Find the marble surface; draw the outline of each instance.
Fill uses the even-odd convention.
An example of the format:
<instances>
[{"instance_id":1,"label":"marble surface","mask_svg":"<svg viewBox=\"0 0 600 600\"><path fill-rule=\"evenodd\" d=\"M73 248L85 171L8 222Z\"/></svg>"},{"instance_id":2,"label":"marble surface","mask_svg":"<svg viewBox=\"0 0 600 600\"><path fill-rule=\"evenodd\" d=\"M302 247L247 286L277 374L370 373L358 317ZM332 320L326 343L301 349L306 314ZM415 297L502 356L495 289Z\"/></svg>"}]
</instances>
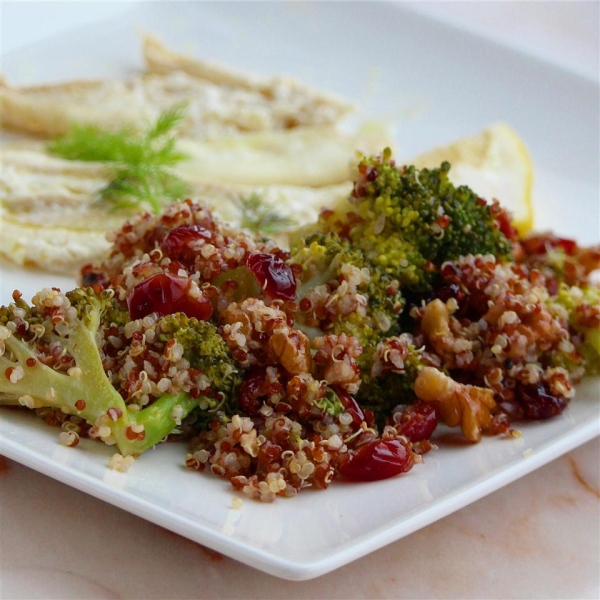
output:
<instances>
[{"instance_id":1,"label":"marble surface","mask_svg":"<svg viewBox=\"0 0 600 600\"><path fill-rule=\"evenodd\" d=\"M276 579L243 565L6 459L0 463L2 598L55 598L101 599L134 598L347 599L364 598L597 598L600 587L600 490L599 458L600 440L596 439L503 489L446 518L337 571L311 581L295 583Z\"/></svg>"},{"instance_id":2,"label":"marble surface","mask_svg":"<svg viewBox=\"0 0 600 600\"><path fill-rule=\"evenodd\" d=\"M0 598L16 598L308 598L598 598L600 594L600 442L597 438L524 478L438 522L341 569L313 581L293 583L270 577L66 486L0 456ZM416 8L521 48L598 79L598 2L576 3L427 3ZM8 10L2 9L6 44L15 49L20 41L6 29ZM38 24L36 36L47 36L51 20ZM26 14L23 9L13 5L11 15Z\"/></svg>"}]
</instances>

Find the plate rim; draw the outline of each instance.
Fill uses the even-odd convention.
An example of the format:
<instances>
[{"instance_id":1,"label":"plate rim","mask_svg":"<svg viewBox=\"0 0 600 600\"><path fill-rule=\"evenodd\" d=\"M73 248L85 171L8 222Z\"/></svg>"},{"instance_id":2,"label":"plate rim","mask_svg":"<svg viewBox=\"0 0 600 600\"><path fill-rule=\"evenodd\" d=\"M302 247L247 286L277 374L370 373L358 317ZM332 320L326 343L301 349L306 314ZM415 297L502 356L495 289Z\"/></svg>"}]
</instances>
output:
<instances>
[{"instance_id":1,"label":"plate rim","mask_svg":"<svg viewBox=\"0 0 600 600\"><path fill-rule=\"evenodd\" d=\"M447 497L434 501L412 515L391 526L382 527L366 536L362 536L348 542L343 549L335 551L331 556L307 561L286 559L275 553L251 546L166 509L125 490L111 486L91 475L74 469L39 453L33 452L0 431L0 454L40 473L198 543L209 547L247 565L258 569L270 575L292 581L303 581L322 576L423 528L453 513L526 475L600 435L600 419L582 423L507 467L501 466L487 474L474 484L465 484L455 490Z\"/></svg>"}]
</instances>

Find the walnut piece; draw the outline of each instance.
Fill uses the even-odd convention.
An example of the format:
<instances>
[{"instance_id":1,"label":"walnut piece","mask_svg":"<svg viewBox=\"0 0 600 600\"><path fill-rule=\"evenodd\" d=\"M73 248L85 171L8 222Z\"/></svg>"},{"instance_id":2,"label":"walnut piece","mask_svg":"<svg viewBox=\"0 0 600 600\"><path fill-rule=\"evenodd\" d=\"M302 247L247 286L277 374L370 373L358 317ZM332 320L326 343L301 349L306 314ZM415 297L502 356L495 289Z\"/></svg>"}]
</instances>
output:
<instances>
[{"instance_id":1,"label":"walnut piece","mask_svg":"<svg viewBox=\"0 0 600 600\"><path fill-rule=\"evenodd\" d=\"M469 385L460 384L440 371L432 367L423 367L419 373L415 382L415 393L419 399L428 402L435 402L439 409L442 420L450 427L461 426L462 432L469 441L478 442L481 438L482 432L490 428L492 420L491 409L495 407L492 390Z\"/></svg>"},{"instance_id":2,"label":"walnut piece","mask_svg":"<svg viewBox=\"0 0 600 600\"><path fill-rule=\"evenodd\" d=\"M311 370L312 359L310 349L310 339L301 331L297 330L293 330L288 327L284 327L275 331L269 339L268 346L271 353L275 358L287 371L293 375L310 372Z\"/></svg>"}]
</instances>

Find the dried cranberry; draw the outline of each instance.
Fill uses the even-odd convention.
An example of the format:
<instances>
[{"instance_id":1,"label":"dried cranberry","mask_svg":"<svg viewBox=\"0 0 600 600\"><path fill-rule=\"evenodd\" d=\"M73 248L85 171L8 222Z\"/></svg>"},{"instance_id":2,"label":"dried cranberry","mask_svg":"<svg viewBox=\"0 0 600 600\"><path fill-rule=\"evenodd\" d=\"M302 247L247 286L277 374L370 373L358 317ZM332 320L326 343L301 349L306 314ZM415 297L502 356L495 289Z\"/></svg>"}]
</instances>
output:
<instances>
[{"instance_id":1,"label":"dried cranberry","mask_svg":"<svg viewBox=\"0 0 600 600\"><path fill-rule=\"evenodd\" d=\"M349 394L344 390L335 388L337 389L334 390L344 407L345 411L351 415L355 424L360 426L360 425L365 419L365 415L359 403Z\"/></svg>"},{"instance_id":2,"label":"dried cranberry","mask_svg":"<svg viewBox=\"0 0 600 600\"><path fill-rule=\"evenodd\" d=\"M252 415L257 414L262 405L261 397L266 395L263 389L266 378L266 368L256 368L251 371L249 375L242 384L239 391L239 400L240 406L245 413Z\"/></svg>"},{"instance_id":3,"label":"dried cranberry","mask_svg":"<svg viewBox=\"0 0 600 600\"><path fill-rule=\"evenodd\" d=\"M248 267L252 272L265 292L271 297L279 299L292 301L296 299L296 281L292 269L281 259L271 254L261 253L252 253L248 258L246 263Z\"/></svg>"},{"instance_id":4,"label":"dried cranberry","mask_svg":"<svg viewBox=\"0 0 600 600\"><path fill-rule=\"evenodd\" d=\"M410 470L413 464L413 456L406 446L398 440L375 440L360 447L355 452L351 451L346 461L340 463L339 472L349 478L364 481L373 481L385 479Z\"/></svg>"},{"instance_id":5,"label":"dried cranberry","mask_svg":"<svg viewBox=\"0 0 600 600\"><path fill-rule=\"evenodd\" d=\"M454 298L459 305L463 301L465 297L465 293L459 285L455 283L451 283L438 289L434 292L434 298L439 298L443 303L447 302L450 298Z\"/></svg>"},{"instance_id":6,"label":"dried cranberry","mask_svg":"<svg viewBox=\"0 0 600 600\"><path fill-rule=\"evenodd\" d=\"M375 168L371 168L368 172L366 177L367 181L372 182L376 180L378 176L378 172Z\"/></svg>"},{"instance_id":7,"label":"dried cranberry","mask_svg":"<svg viewBox=\"0 0 600 600\"><path fill-rule=\"evenodd\" d=\"M567 407L568 401L565 397L552 395L542 383L536 384L521 384L516 387L516 397L524 412L525 418L538 420L551 418L561 413Z\"/></svg>"},{"instance_id":8,"label":"dried cranberry","mask_svg":"<svg viewBox=\"0 0 600 600\"><path fill-rule=\"evenodd\" d=\"M421 401L409 406L398 416L390 424L394 426L399 435L403 435L409 439L413 443L424 440L428 440L437 426L439 418L436 408L433 404Z\"/></svg>"},{"instance_id":9,"label":"dried cranberry","mask_svg":"<svg viewBox=\"0 0 600 600\"><path fill-rule=\"evenodd\" d=\"M577 243L573 240L562 238L556 238L556 246L564 250L567 255L573 255L578 251L578 247Z\"/></svg>"},{"instance_id":10,"label":"dried cranberry","mask_svg":"<svg viewBox=\"0 0 600 600\"><path fill-rule=\"evenodd\" d=\"M164 273L158 273L143 281L134 287L127 299L129 313L132 319L139 319L151 313L157 313L160 317L178 312L182 312L190 317L194 317L200 320L209 320L213 311L212 304L203 294L198 298L191 297L188 292L191 283L188 279L177 277Z\"/></svg>"},{"instance_id":11,"label":"dried cranberry","mask_svg":"<svg viewBox=\"0 0 600 600\"><path fill-rule=\"evenodd\" d=\"M561 248L569 256L576 254L579 249L577 243L573 240L564 238L560 238L551 233L542 233L544 234L533 235L521 241L522 246L529 255L545 255L550 249Z\"/></svg>"},{"instance_id":12,"label":"dried cranberry","mask_svg":"<svg viewBox=\"0 0 600 600\"><path fill-rule=\"evenodd\" d=\"M455 298L459 306L459 310L456 314L457 317L467 317L471 320L477 321L489 309L488 304L488 295L484 292L485 288L488 284L488 280L481 278L471 282L464 282L464 276L458 267L450 263L446 263L441 270L442 277L446 280L446 284L435 291L434 298L438 298L444 302L451 298Z\"/></svg>"},{"instance_id":13,"label":"dried cranberry","mask_svg":"<svg viewBox=\"0 0 600 600\"><path fill-rule=\"evenodd\" d=\"M105 273L99 271L95 271L92 265L87 265L82 268L82 285L86 287L92 287L99 286L102 288L108 288L109 280Z\"/></svg>"},{"instance_id":14,"label":"dried cranberry","mask_svg":"<svg viewBox=\"0 0 600 600\"><path fill-rule=\"evenodd\" d=\"M167 257L189 263L193 263L198 252L192 248L192 245L199 240L211 241L212 235L210 231L196 224L187 224L175 228L170 231L163 240L161 244L161 249Z\"/></svg>"},{"instance_id":15,"label":"dried cranberry","mask_svg":"<svg viewBox=\"0 0 600 600\"><path fill-rule=\"evenodd\" d=\"M372 410L367 409L365 410L364 411L364 419L368 427L373 427L375 423L375 414Z\"/></svg>"}]
</instances>

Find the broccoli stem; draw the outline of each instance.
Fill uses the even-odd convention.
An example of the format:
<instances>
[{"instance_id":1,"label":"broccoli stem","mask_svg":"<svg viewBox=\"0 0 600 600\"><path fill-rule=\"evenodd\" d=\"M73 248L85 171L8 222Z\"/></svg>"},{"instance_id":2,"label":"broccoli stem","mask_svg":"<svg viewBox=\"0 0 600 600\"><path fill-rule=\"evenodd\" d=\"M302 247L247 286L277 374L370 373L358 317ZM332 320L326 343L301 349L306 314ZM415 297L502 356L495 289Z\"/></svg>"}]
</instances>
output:
<instances>
[{"instance_id":1,"label":"broccoli stem","mask_svg":"<svg viewBox=\"0 0 600 600\"><path fill-rule=\"evenodd\" d=\"M92 424L112 407L125 413L127 409L123 400L105 375L96 346L90 349L86 348L88 336L84 333L85 327L79 324L73 334L74 347L78 346L79 351L77 365L81 372L80 377L73 377L63 372L59 372L37 360L33 366L27 366L26 361L33 356L27 345L11 335L5 342L6 346L13 354L18 361L12 362L5 357L0 357L0 369L5 377L0 381L0 390L13 396L31 396L37 407L46 406L63 409L69 413L80 416ZM22 367L27 375L13 384L6 377L6 372L9 367L18 367ZM86 407L79 411L75 404L78 400L84 400Z\"/></svg>"},{"instance_id":2,"label":"broccoli stem","mask_svg":"<svg viewBox=\"0 0 600 600\"><path fill-rule=\"evenodd\" d=\"M185 418L193 409L197 407L202 398L194 399L184 391L179 393L163 395L151 405L137 413L129 414L129 420L144 426L145 436L142 441L131 441L126 439L118 443L121 450L128 454L138 454L162 441L178 424L172 416L173 410L176 406L181 407L181 419Z\"/></svg>"},{"instance_id":3,"label":"broccoli stem","mask_svg":"<svg viewBox=\"0 0 600 600\"><path fill-rule=\"evenodd\" d=\"M87 326L79 322L70 334L69 345L77 357L77 366L82 372L76 377L57 371L37 360L33 366L27 366L27 360L34 356L28 346L13 335L5 339L5 344L16 360L12 361L5 356L0 356L0 397L5 394L13 399L28 396L33 399L35 407L48 407L60 409L69 414L79 416L93 425L103 417L102 424L108 427L121 453L125 455L137 455L163 440L177 425L172 413L176 405L180 406L178 417L183 418L199 404L201 398L194 399L184 392L163 396L150 406L136 413L130 412L121 396L106 377L94 338L94 322ZM10 372L20 366L27 375L14 382L10 380ZM131 425L143 425L143 433L135 439L135 429ZM0 403L7 403L6 399L0 399Z\"/></svg>"}]
</instances>

